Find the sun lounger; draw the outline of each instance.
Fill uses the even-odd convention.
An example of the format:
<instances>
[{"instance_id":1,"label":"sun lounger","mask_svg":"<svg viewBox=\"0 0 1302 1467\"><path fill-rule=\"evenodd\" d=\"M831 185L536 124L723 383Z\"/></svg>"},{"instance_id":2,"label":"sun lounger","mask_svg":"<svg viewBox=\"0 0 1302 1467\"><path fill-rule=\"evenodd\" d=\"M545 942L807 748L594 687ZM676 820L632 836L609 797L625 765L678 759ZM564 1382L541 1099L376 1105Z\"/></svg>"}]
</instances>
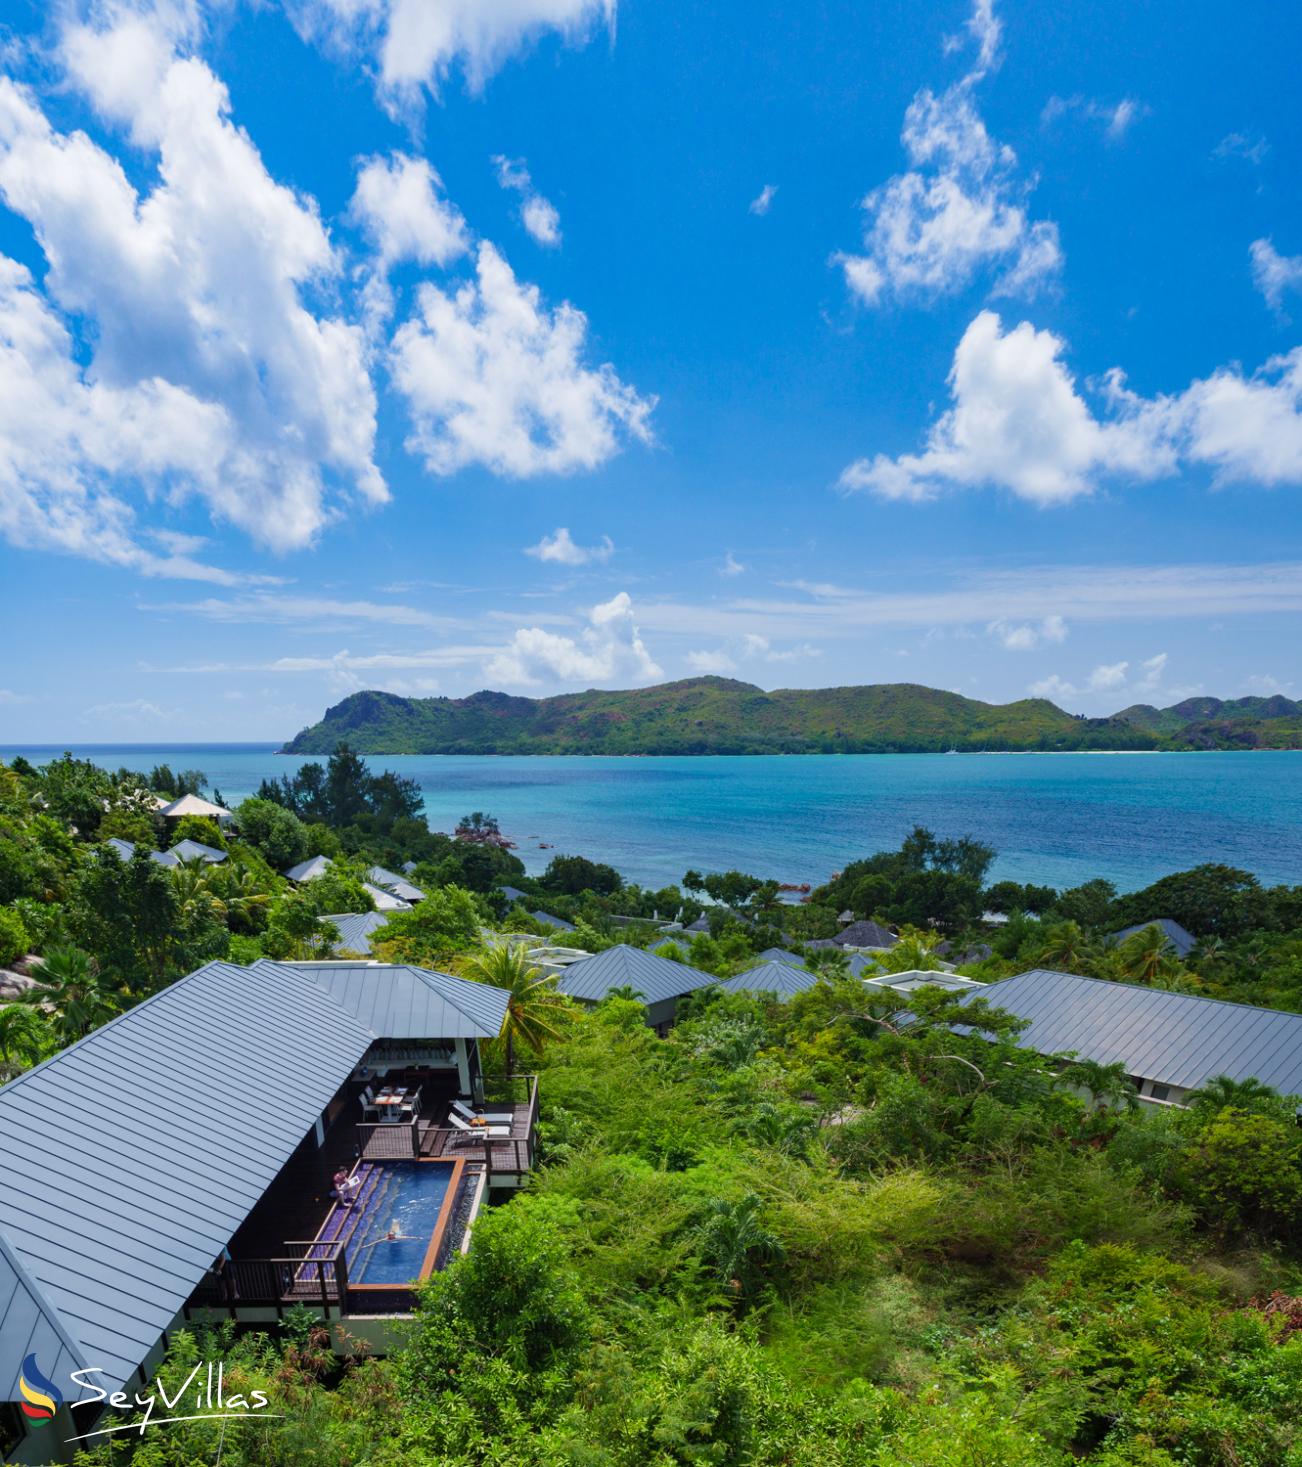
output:
<instances>
[{"instance_id":1,"label":"sun lounger","mask_svg":"<svg viewBox=\"0 0 1302 1467\"><path fill-rule=\"evenodd\" d=\"M459 1100L454 1100L451 1104L451 1111L467 1122L473 1122L479 1114L471 1107ZM495 1113L491 1112L484 1112L481 1118L491 1125L501 1125L510 1126L515 1118L512 1112Z\"/></svg>"},{"instance_id":2,"label":"sun lounger","mask_svg":"<svg viewBox=\"0 0 1302 1467\"><path fill-rule=\"evenodd\" d=\"M508 1139L511 1134L511 1126L493 1125L475 1126L465 1121L453 1111L448 1118L452 1127L465 1134L467 1139Z\"/></svg>"}]
</instances>

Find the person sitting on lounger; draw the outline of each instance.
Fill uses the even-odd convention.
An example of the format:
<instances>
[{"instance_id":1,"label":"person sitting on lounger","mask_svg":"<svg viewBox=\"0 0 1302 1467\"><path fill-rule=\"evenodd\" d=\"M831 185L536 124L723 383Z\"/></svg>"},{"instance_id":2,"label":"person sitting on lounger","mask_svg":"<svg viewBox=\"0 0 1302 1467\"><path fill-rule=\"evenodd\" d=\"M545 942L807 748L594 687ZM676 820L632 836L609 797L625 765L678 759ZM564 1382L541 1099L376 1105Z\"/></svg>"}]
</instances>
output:
<instances>
[{"instance_id":1,"label":"person sitting on lounger","mask_svg":"<svg viewBox=\"0 0 1302 1467\"><path fill-rule=\"evenodd\" d=\"M333 1176L333 1192L337 1200L344 1205L348 1205L349 1199L349 1186L350 1178L348 1173L342 1166Z\"/></svg>"}]
</instances>

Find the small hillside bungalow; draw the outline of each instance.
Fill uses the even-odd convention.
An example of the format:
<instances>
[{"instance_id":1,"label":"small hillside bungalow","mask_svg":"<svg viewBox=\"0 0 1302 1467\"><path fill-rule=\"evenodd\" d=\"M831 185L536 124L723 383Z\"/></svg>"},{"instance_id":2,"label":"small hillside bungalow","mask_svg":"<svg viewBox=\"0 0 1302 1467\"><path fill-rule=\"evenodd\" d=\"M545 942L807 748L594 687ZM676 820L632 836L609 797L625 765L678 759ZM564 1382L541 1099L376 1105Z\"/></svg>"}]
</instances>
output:
<instances>
[{"instance_id":1,"label":"small hillside bungalow","mask_svg":"<svg viewBox=\"0 0 1302 1467\"><path fill-rule=\"evenodd\" d=\"M1187 958L1197 944L1197 939L1183 926L1173 919L1162 917L1127 927L1112 935L1109 941L1113 944L1119 944L1150 927L1156 927L1163 935L1173 955L1183 961Z\"/></svg>"},{"instance_id":2,"label":"small hillside bungalow","mask_svg":"<svg viewBox=\"0 0 1302 1467\"><path fill-rule=\"evenodd\" d=\"M558 991L588 1005L595 1005L614 991L626 988L639 995L647 1010L647 1024L663 1035L674 1022L678 1001L687 994L719 982L714 976L670 959L627 945L619 945L569 964L561 974L557 984Z\"/></svg>"},{"instance_id":3,"label":"small hillside bungalow","mask_svg":"<svg viewBox=\"0 0 1302 1467\"><path fill-rule=\"evenodd\" d=\"M413 1306L412 1286L468 1245L470 1228L491 1187L519 1187L533 1164L537 1079L520 1075L486 1096L478 1045L502 1032L509 996L504 990L413 967L352 962L283 963L261 960L245 967L216 961L188 975L0 1089L0 1456L22 1464L71 1459L68 1438L93 1430L101 1391L138 1390L159 1363L171 1334L188 1320L274 1322L292 1305L304 1305L329 1325L336 1350L390 1348L397 1323ZM27 1430L19 1378L27 1360L63 1395L52 1426ZM400 1208L411 1236L392 1238L390 1222Z\"/></svg>"},{"instance_id":4,"label":"small hillside bungalow","mask_svg":"<svg viewBox=\"0 0 1302 1467\"><path fill-rule=\"evenodd\" d=\"M1221 1075L1237 1080L1256 1079L1286 1096L1302 1096L1302 1015L1038 968L979 988L980 998L1029 1022L1017 1044L1046 1055L1072 1052L1103 1065L1121 1063L1143 1102L1153 1105L1182 1105L1192 1091Z\"/></svg>"},{"instance_id":5,"label":"small hillside bungalow","mask_svg":"<svg viewBox=\"0 0 1302 1467\"><path fill-rule=\"evenodd\" d=\"M764 994L783 1000L814 987L818 981L816 975L808 970L779 960L771 960L724 981L721 986L725 991Z\"/></svg>"}]
</instances>

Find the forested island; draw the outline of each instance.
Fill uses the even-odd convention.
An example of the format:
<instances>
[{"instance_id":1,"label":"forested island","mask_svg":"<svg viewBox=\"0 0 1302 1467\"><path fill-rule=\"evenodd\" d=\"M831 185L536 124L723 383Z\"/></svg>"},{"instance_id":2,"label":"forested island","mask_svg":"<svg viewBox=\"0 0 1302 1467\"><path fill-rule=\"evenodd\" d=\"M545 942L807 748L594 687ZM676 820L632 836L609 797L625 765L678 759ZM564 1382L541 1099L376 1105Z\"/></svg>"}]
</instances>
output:
<instances>
[{"instance_id":1,"label":"forested island","mask_svg":"<svg viewBox=\"0 0 1302 1467\"><path fill-rule=\"evenodd\" d=\"M436 754L657 755L1071 751L1302 749L1302 704L1280 696L1225 700L1198 696L1164 709L1138 703L1103 719L1074 716L1041 697L997 705L910 683L767 691L736 679L706 676L640 689L583 692L536 699L485 690L463 698L410 698L380 691L354 692L286 744L283 753L328 754L344 742L365 755Z\"/></svg>"}]
</instances>

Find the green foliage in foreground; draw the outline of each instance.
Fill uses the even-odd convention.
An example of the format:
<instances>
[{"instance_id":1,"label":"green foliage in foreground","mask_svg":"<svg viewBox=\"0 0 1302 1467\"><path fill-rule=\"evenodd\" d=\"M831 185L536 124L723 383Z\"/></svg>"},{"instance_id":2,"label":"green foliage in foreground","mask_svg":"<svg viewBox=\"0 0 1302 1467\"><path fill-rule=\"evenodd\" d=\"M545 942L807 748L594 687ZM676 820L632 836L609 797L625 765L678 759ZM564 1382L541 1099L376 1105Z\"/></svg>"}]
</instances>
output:
<instances>
[{"instance_id":1,"label":"green foliage in foreground","mask_svg":"<svg viewBox=\"0 0 1302 1467\"><path fill-rule=\"evenodd\" d=\"M543 1068L543 1162L531 1190L480 1215L469 1252L426 1285L404 1350L341 1366L300 1321L279 1337L176 1341L166 1373L228 1349L227 1390L265 1389L284 1420L228 1422L220 1448L226 1467L959 1467L1298 1467L1302 1462L1302 1280L1292 1223L1302 1169L1290 1106L1263 1088L1217 1081L1183 1113L1090 1107L1080 1093L1121 1100L1117 1075L1083 1066L1063 1078L1013 1044L1016 1020L969 1010L979 1032L954 1035L952 999L937 990L910 996L914 1022L849 983L828 983L787 1008L723 994L661 1041L646 1027L639 1003L614 997L528 1059ZM220 1427L196 1421L113 1447L113 1463L185 1467L214 1460ZM110 1467L103 1447L83 1462Z\"/></svg>"}]
</instances>

